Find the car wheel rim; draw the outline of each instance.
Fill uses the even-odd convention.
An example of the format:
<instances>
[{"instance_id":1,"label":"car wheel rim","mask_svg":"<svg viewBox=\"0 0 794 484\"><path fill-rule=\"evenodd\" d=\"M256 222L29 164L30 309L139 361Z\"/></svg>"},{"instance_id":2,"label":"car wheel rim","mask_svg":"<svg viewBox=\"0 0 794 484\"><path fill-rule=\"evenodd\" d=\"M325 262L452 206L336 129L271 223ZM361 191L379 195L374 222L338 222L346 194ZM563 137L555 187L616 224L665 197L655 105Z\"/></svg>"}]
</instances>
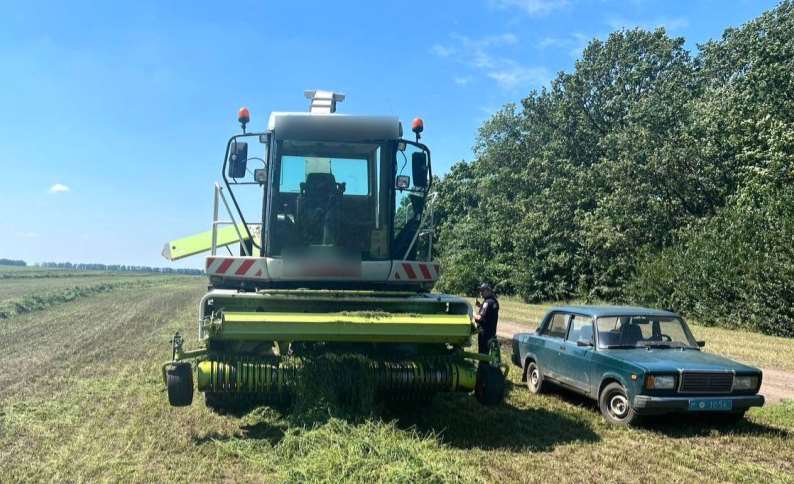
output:
<instances>
[{"instance_id":1,"label":"car wheel rim","mask_svg":"<svg viewBox=\"0 0 794 484\"><path fill-rule=\"evenodd\" d=\"M537 388L539 381L539 373L537 369L533 369L530 375L530 382L533 388Z\"/></svg>"},{"instance_id":2,"label":"car wheel rim","mask_svg":"<svg viewBox=\"0 0 794 484\"><path fill-rule=\"evenodd\" d=\"M609 401L609 409L611 414L615 417L620 419L624 418L627 414L629 409L628 401L625 396L620 394L616 394L611 397Z\"/></svg>"}]
</instances>

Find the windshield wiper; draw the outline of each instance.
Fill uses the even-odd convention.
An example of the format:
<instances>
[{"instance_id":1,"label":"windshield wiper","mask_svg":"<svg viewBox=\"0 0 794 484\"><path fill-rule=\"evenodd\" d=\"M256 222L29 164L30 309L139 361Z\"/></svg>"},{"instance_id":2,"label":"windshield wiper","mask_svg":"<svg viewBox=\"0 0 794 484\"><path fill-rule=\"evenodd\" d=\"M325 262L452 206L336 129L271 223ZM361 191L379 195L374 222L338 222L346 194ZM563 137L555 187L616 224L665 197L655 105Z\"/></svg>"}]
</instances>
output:
<instances>
[{"instance_id":1,"label":"windshield wiper","mask_svg":"<svg viewBox=\"0 0 794 484\"><path fill-rule=\"evenodd\" d=\"M604 348L609 349L630 349L637 348L637 346L635 345L608 345Z\"/></svg>"},{"instance_id":2,"label":"windshield wiper","mask_svg":"<svg viewBox=\"0 0 794 484\"><path fill-rule=\"evenodd\" d=\"M646 342L642 345L646 348L668 348L668 349L672 347L670 344L662 342Z\"/></svg>"}]
</instances>

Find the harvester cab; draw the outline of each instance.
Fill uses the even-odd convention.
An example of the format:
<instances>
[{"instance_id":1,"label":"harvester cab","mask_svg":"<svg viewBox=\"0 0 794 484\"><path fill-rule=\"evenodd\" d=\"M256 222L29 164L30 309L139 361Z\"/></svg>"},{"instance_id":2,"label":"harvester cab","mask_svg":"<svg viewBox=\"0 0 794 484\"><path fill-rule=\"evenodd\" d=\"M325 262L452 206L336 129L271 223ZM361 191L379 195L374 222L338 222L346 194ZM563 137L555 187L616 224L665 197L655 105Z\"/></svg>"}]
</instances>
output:
<instances>
[{"instance_id":1,"label":"harvester cab","mask_svg":"<svg viewBox=\"0 0 794 484\"><path fill-rule=\"evenodd\" d=\"M346 96L328 91L305 91L310 103L309 112L272 112L265 132L246 132L251 114L243 107L237 115L243 131L228 140L222 170L223 185L216 184L212 230L168 243L162 254L172 260L209 251L205 266L211 288L199 303L199 349L184 350L182 336L173 338L173 359L162 367L171 405L180 406L192 403L194 380L211 408L250 399L262 401L291 398L307 360L353 357L366 362L366 372L380 398L426 398L442 391L473 391L483 404L496 404L503 398L506 367L501 362L496 341L488 356L466 351L476 330L470 305L462 298L429 292L439 275L439 265L432 260L432 205L428 199L432 183L430 149L419 141L424 127L419 117L412 122L414 141L403 138L402 125L397 117L337 114L336 107ZM217 254L224 247L228 255Z\"/></svg>"}]
</instances>

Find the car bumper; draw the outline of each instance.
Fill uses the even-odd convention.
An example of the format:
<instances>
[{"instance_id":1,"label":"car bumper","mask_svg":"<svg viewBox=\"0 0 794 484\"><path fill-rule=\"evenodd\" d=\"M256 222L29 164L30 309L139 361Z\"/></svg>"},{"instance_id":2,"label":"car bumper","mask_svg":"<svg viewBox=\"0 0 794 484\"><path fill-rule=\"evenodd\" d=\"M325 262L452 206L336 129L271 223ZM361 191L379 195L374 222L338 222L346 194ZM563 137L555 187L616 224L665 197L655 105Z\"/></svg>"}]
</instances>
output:
<instances>
[{"instance_id":1,"label":"car bumper","mask_svg":"<svg viewBox=\"0 0 794 484\"><path fill-rule=\"evenodd\" d=\"M732 412L742 411L752 407L759 407L764 405L765 400L763 395L733 396L707 397L660 397L641 395L634 397L634 402L633 406L634 410L641 414L646 414L676 412L690 412L690 400L732 400Z\"/></svg>"}]
</instances>

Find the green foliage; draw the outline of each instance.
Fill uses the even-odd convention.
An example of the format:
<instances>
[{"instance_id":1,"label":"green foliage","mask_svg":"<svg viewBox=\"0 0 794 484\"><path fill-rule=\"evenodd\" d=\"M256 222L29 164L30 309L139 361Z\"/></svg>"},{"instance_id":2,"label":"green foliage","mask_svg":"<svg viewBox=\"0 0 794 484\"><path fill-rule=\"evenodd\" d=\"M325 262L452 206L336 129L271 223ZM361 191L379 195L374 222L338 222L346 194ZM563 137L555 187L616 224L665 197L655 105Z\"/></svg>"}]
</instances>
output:
<instances>
[{"instance_id":1,"label":"green foliage","mask_svg":"<svg viewBox=\"0 0 794 484\"><path fill-rule=\"evenodd\" d=\"M635 29L612 33L606 41L595 39L587 46L572 73L560 73L549 88L530 93L519 107L509 104L482 125L476 145L476 161L458 163L438 185L439 250L444 268L439 289L470 294L481 279L500 284L500 290L533 301L569 299L635 301L684 310L711 323L724 319L728 324L784 334L794 334L793 300L790 280L792 232L785 232L794 167L794 3L786 1L740 29L728 29L720 40L704 44L696 57L689 56L682 38L671 38L661 29L651 32Z\"/></svg>"}]
</instances>

